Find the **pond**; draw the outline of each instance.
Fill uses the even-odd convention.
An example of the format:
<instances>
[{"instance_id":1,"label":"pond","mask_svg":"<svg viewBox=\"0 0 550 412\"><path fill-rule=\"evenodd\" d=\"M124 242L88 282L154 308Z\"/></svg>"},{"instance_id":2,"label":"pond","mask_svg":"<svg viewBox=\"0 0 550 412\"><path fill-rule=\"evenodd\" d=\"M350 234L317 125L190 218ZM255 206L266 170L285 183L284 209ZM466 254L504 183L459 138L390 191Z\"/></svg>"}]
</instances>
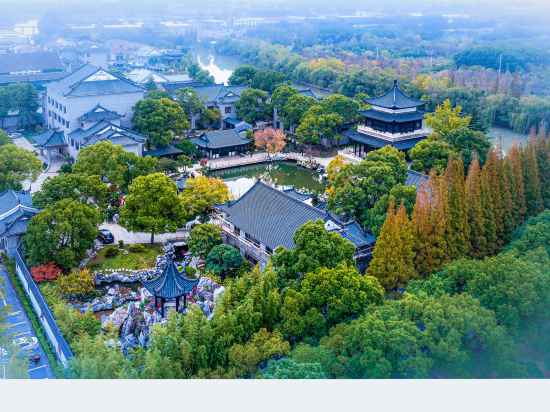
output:
<instances>
[{"instance_id":1,"label":"pond","mask_svg":"<svg viewBox=\"0 0 550 412\"><path fill-rule=\"evenodd\" d=\"M497 127L492 127L489 131L488 135L491 142L495 145L501 143L503 150L506 154L515 142L519 145L527 142L528 136L523 134L517 133L509 129Z\"/></svg>"},{"instance_id":2,"label":"pond","mask_svg":"<svg viewBox=\"0 0 550 412\"><path fill-rule=\"evenodd\" d=\"M268 182L277 186L291 186L300 191L318 194L324 193L325 185L322 181L319 173L299 166L293 162L277 162L243 166L211 172L210 175L221 178L226 182L234 198L238 198L244 194L258 179Z\"/></svg>"}]
</instances>

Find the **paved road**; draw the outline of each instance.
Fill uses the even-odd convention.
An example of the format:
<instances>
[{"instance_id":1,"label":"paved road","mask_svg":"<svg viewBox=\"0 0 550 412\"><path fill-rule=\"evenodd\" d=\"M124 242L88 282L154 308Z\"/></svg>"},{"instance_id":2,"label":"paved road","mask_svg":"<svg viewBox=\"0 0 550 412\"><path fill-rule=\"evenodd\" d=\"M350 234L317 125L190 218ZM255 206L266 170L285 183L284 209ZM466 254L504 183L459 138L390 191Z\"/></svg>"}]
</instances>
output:
<instances>
[{"instance_id":1,"label":"paved road","mask_svg":"<svg viewBox=\"0 0 550 412\"><path fill-rule=\"evenodd\" d=\"M130 232L118 224L110 223L103 223L100 227L100 229L106 229L110 230L114 237L115 242L116 244L119 240L123 240L125 244L146 243L150 243L150 233ZM155 243L162 243L171 240L183 240L186 235L184 232L178 232L174 233L155 234Z\"/></svg>"},{"instance_id":2,"label":"paved road","mask_svg":"<svg viewBox=\"0 0 550 412\"><path fill-rule=\"evenodd\" d=\"M30 184L30 189L32 193L34 193L40 190L44 181L49 177L52 177L57 175L63 163L63 159L59 157L56 157L50 160L38 154L39 159L43 162L48 164L48 169L44 170L38 177L34 182L27 181L22 184L26 190ZM24 149L31 151L38 151L24 136L19 138L13 139L13 143L17 146Z\"/></svg>"},{"instance_id":3,"label":"paved road","mask_svg":"<svg viewBox=\"0 0 550 412\"><path fill-rule=\"evenodd\" d=\"M8 306L8 315L6 320L8 325L8 331L14 338L26 336L37 336L11 284L5 267L0 263L0 295L0 306ZM31 379L43 379L54 378L53 374L46 355L40 345L34 352L39 353L41 357L40 362L36 364L29 364L28 372Z\"/></svg>"}]
</instances>

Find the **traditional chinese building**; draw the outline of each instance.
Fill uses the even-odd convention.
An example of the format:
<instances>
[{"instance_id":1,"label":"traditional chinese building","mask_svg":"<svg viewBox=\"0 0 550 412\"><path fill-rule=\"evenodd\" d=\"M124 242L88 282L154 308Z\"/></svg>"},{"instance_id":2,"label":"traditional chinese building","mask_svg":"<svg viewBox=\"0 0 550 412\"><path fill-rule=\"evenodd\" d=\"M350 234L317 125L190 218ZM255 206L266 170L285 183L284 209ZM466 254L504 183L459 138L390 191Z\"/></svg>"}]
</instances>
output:
<instances>
[{"instance_id":1,"label":"traditional chinese building","mask_svg":"<svg viewBox=\"0 0 550 412\"><path fill-rule=\"evenodd\" d=\"M20 192L9 190L0 193L0 252L5 252L8 256L12 256L16 251L20 244L22 236L26 233L27 226L33 216L39 212L32 204L32 199L29 192Z\"/></svg>"},{"instance_id":2,"label":"traditional chinese building","mask_svg":"<svg viewBox=\"0 0 550 412\"><path fill-rule=\"evenodd\" d=\"M396 79L392 89L385 95L367 100L366 102L371 105L370 109L360 112L361 119L356 129L350 129L343 133L350 141L353 146L354 155L362 158L368 152L389 145L401 150L409 150L430 134L430 130L424 127L424 102L407 96L400 88Z\"/></svg>"}]
</instances>

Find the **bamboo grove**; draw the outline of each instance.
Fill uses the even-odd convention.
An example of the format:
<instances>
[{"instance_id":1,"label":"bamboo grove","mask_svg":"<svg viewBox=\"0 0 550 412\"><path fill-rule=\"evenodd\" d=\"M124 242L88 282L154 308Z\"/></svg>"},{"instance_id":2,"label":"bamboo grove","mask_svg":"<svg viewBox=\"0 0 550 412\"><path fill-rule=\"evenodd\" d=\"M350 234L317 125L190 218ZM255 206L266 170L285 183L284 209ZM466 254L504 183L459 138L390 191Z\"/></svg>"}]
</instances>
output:
<instances>
[{"instance_id":1,"label":"bamboo grove","mask_svg":"<svg viewBox=\"0 0 550 412\"><path fill-rule=\"evenodd\" d=\"M387 290L398 290L405 287L409 279L424 278L442 268L445 263L464 257L479 259L497 254L511 239L513 232L529 218L550 207L550 136L542 129L537 135L533 132L524 146L513 145L505 156L500 149L492 149L488 154L485 164L481 165L476 155L466 168L461 157L450 157L443 173L431 172L429 181L418 189L414 208L409 217L404 206L391 203L374 250L368 273L376 277Z\"/></svg>"}]
</instances>

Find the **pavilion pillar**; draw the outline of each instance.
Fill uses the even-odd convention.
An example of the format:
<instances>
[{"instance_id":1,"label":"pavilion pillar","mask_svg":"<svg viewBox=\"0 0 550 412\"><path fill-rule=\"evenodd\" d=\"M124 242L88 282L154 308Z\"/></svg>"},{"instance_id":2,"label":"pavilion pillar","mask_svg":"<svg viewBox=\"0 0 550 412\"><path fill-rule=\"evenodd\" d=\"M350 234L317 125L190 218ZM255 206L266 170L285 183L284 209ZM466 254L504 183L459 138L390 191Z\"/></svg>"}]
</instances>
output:
<instances>
[{"instance_id":1,"label":"pavilion pillar","mask_svg":"<svg viewBox=\"0 0 550 412\"><path fill-rule=\"evenodd\" d=\"M184 295L184 308L187 308L187 297L188 296Z\"/></svg>"},{"instance_id":2,"label":"pavilion pillar","mask_svg":"<svg viewBox=\"0 0 550 412\"><path fill-rule=\"evenodd\" d=\"M155 295L154 299L155 310L158 310L158 299L156 295Z\"/></svg>"},{"instance_id":3,"label":"pavilion pillar","mask_svg":"<svg viewBox=\"0 0 550 412\"><path fill-rule=\"evenodd\" d=\"M180 296L176 297L175 306L177 314L179 311L179 301L180 297L178 297Z\"/></svg>"},{"instance_id":4,"label":"pavilion pillar","mask_svg":"<svg viewBox=\"0 0 550 412\"><path fill-rule=\"evenodd\" d=\"M163 298L161 298L161 317L164 318L164 313L165 299Z\"/></svg>"}]
</instances>

